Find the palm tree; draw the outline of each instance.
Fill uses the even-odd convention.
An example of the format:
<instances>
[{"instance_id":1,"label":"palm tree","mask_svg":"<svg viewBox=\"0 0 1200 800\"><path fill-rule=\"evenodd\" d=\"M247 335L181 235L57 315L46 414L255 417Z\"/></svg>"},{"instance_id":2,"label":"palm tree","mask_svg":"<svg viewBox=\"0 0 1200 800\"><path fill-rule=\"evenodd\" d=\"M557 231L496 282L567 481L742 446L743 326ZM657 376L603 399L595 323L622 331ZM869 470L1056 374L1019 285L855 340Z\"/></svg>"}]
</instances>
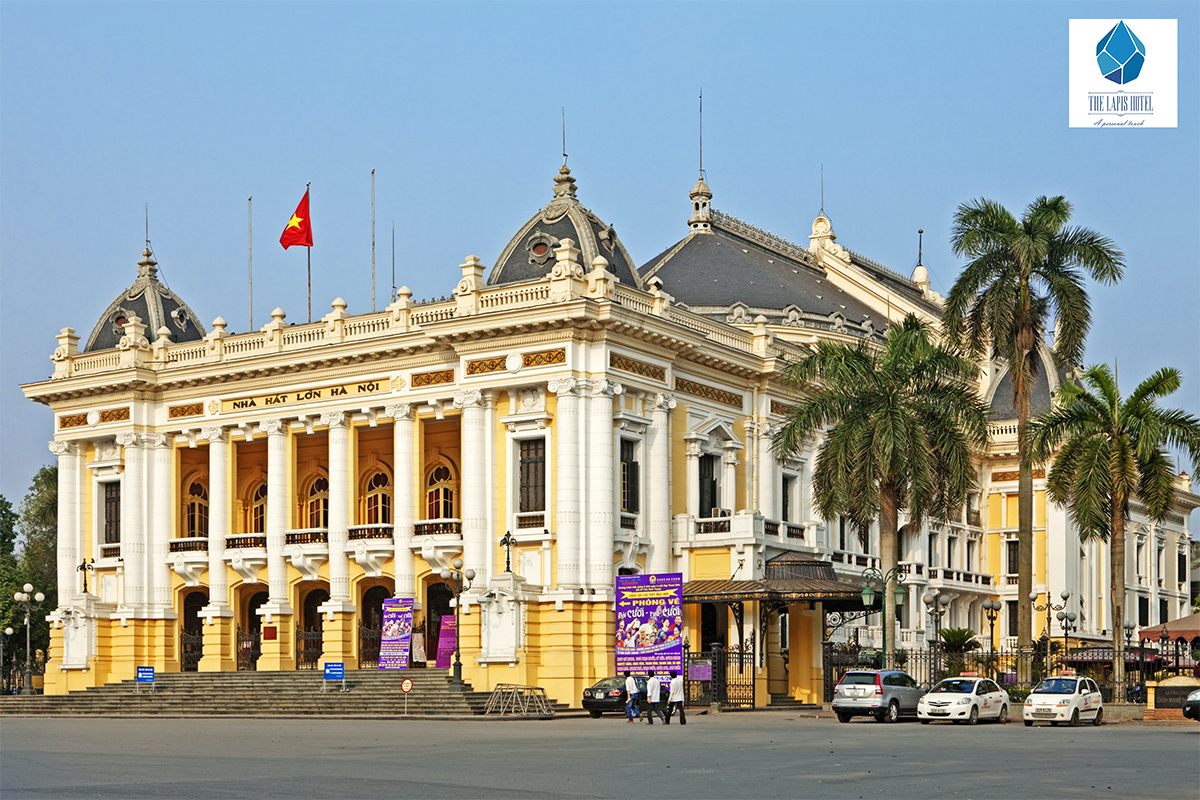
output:
<instances>
[{"instance_id":1,"label":"palm tree","mask_svg":"<svg viewBox=\"0 0 1200 800\"><path fill-rule=\"evenodd\" d=\"M936 344L927 325L910 313L899 325L889 327L883 346L863 338L855 346L822 342L808 355L784 368L785 384L808 397L791 410L772 443L781 458L800 453L808 436L831 427L818 452L813 478L815 500L822 517L830 521L846 515L863 537L878 516L883 575L898 564L898 512L907 509L912 529L917 530L927 513L945 517L960 506L976 481L970 450L986 445L986 412L970 383L979 374L976 364ZM895 643L894 595L883 586L883 622L886 641Z\"/></svg>"},{"instance_id":2,"label":"palm tree","mask_svg":"<svg viewBox=\"0 0 1200 800\"><path fill-rule=\"evenodd\" d=\"M1036 349L1045 336L1047 320L1056 317L1054 359L1061 368L1078 366L1090 321L1089 300L1083 284L1084 273L1103 283L1113 283L1123 275L1123 255L1110 240L1087 228L1065 227L1071 215L1071 203L1060 197L1040 197L1028 206L1019 221L999 204L982 198L958 207L951 241L956 254L970 259L947 297L942 326L949 342L977 358L985 355L1008 364L1017 416L1019 466L1018 495L1019 564L1018 569L1018 645L1028 648L1032 641L1032 609L1028 598L1033 586L1033 484L1027 444L1030 390L1040 362Z\"/></svg>"},{"instance_id":3,"label":"palm tree","mask_svg":"<svg viewBox=\"0 0 1200 800\"><path fill-rule=\"evenodd\" d=\"M1131 499L1135 496L1145 505L1147 517L1162 522L1174 505L1175 467L1166 447L1188 450L1195 468L1200 465L1200 420L1182 411L1160 408L1157 401L1175 392L1181 384L1180 371L1164 367L1138 385L1127 399L1120 398L1115 372L1106 365L1096 365L1084 372L1083 381L1092 391L1072 383L1063 383L1058 407L1035 421L1030 428L1030 458L1039 464L1055 458L1046 484L1049 499L1068 508L1082 540L1098 539L1110 541L1111 625L1114 656L1114 677L1120 686L1124 675L1123 626L1125 618L1125 529Z\"/></svg>"},{"instance_id":4,"label":"palm tree","mask_svg":"<svg viewBox=\"0 0 1200 800\"><path fill-rule=\"evenodd\" d=\"M977 633L968 628L943 628L941 632L943 652L957 654L966 653L980 648L981 644L977 638Z\"/></svg>"}]
</instances>

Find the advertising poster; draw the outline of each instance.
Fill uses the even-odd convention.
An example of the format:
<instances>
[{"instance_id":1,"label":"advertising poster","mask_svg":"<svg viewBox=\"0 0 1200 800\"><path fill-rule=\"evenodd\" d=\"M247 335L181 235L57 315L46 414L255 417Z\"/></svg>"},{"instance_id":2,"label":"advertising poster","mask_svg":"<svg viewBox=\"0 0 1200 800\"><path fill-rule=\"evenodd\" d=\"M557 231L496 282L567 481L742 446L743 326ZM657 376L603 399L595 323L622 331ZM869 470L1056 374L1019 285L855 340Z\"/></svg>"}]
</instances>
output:
<instances>
[{"instance_id":1,"label":"advertising poster","mask_svg":"<svg viewBox=\"0 0 1200 800\"><path fill-rule=\"evenodd\" d=\"M643 674L652 669L661 674L674 670L681 673L683 668L682 603L682 573L666 573L616 577L616 671L619 675L625 671Z\"/></svg>"},{"instance_id":2,"label":"advertising poster","mask_svg":"<svg viewBox=\"0 0 1200 800\"><path fill-rule=\"evenodd\" d=\"M452 665L455 646L456 625L458 620L450 614L441 618L440 629L435 667L442 669L449 669Z\"/></svg>"},{"instance_id":3,"label":"advertising poster","mask_svg":"<svg viewBox=\"0 0 1200 800\"><path fill-rule=\"evenodd\" d=\"M383 607L382 626L378 667L382 669L408 669L413 616L413 598L404 599L390 598L384 600Z\"/></svg>"}]
</instances>

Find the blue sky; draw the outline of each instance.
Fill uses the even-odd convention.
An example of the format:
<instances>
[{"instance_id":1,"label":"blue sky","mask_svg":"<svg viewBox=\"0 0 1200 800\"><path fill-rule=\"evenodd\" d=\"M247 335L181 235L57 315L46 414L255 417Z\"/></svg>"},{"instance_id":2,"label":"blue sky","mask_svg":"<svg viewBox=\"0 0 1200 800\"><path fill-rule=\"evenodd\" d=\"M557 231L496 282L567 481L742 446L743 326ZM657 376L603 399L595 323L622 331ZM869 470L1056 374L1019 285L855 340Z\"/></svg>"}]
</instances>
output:
<instances>
[{"instance_id":1,"label":"blue sky","mask_svg":"<svg viewBox=\"0 0 1200 800\"><path fill-rule=\"evenodd\" d=\"M986 195L1017 213L1039 195L1063 194L1075 204L1075 221L1111 236L1128 256L1127 276L1117 287L1092 287L1093 320L1087 362L1118 360L1124 390L1166 364L1182 369L1185 384L1170 403L1200 415L1200 136L1197 129L1200 6L1194 3L405 4L237 3L2 3L0 12L0 492L18 503L37 467L50 461L51 413L23 399L17 384L47 378L58 328L71 325L85 338L106 305L133 280L149 204L150 235L164 278L207 323L220 314L237 333L247 329L247 196L254 195L255 327L280 305L292 321L305 321L304 251L280 249L277 237L312 180L314 317L340 294L355 314L371 308L371 169L376 168L378 306L390 293L390 227L395 221L397 283L411 286L417 298L449 294L468 253L490 265L519 226L549 199L560 156L560 112L566 106L568 152L582 202L615 227L639 265L686 234L687 194L697 174L697 93L705 94L704 164L716 207L804 246L820 201L820 170L825 170L825 208L843 245L907 274L916 262L917 228L925 229L925 260L936 290L946 293L961 267L947 244L954 209L966 200ZM1067 123L1067 30L1070 17L1179 19L1179 128L1071 130Z\"/></svg>"}]
</instances>

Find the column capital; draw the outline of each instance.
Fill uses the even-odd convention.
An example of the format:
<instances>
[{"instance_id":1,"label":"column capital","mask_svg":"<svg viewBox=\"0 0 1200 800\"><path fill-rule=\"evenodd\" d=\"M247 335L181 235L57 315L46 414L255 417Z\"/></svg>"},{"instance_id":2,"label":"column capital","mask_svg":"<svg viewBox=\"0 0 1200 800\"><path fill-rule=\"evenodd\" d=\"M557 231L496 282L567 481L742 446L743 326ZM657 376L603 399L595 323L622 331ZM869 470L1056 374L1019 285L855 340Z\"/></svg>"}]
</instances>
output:
<instances>
[{"instance_id":1,"label":"column capital","mask_svg":"<svg viewBox=\"0 0 1200 800\"><path fill-rule=\"evenodd\" d=\"M227 442L229 436L228 431L225 427L219 426L210 426L202 429L202 437L210 442Z\"/></svg>"},{"instance_id":2,"label":"column capital","mask_svg":"<svg viewBox=\"0 0 1200 800\"><path fill-rule=\"evenodd\" d=\"M484 402L482 393L478 390L461 390L455 393L454 402L455 407L461 409L476 407L483 407Z\"/></svg>"},{"instance_id":3,"label":"column capital","mask_svg":"<svg viewBox=\"0 0 1200 800\"><path fill-rule=\"evenodd\" d=\"M73 442L57 441L50 441L48 445L50 452L54 455L60 457L67 455L73 455L77 453L79 449L77 444Z\"/></svg>"},{"instance_id":4,"label":"column capital","mask_svg":"<svg viewBox=\"0 0 1200 800\"><path fill-rule=\"evenodd\" d=\"M348 428L350 424L349 417L345 411L323 412L320 417L320 423L330 428Z\"/></svg>"},{"instance_id":5,"label":"column capital","mask_svg":"<svg viewBox=\"0 0 1200 800\"><path fill-rule=\"evenodd\" d=\"M258 431L271 436L276 436L285 434L289 428L283 419L271 419L260 422L258 426Z\"/></svg>"},{"instance_id":6,"label":"column capital","mask_svg":"<svg viewBox=\"0 0 1200 800\"><path fill-rule=\"evenodd\" d=\"M576 379L568 377L550 381L547 387L549 391L560 397L566 395L573 395L578 383Z\"/></svg>"},{"instance_id":7,"label":"column capital","mask_svg":"<svg viewBox=\"0 0 1200 800\"><path fill-rule=\"evenodd\" d=\"M166 434L144 434L142 437L142 446L150 448L169 448L173 442L173 437Z\"/></svg>"},{"instance_id":8,"label":"column capital","mask_svg":"<svg viewBox=\"0 0 1200 800\"><path fill-rule=\"evenodd\" d=\"M659 411L669 411L675 408L677 404L676 400L673 396L663 393L655 394L652 402L654 410Z\"/></svg>"},{"instance_id":9,"label":"column capital","mask_svg":"<svg viewBox=\"0 0 1200 800\"><path fill-rule=\"evenodd\" d=\"M385 416L398 420L409 420L415 418L414 406L409 403L404 403L400 404L395 404L387 405L384 412Z\"/></svg>"},{"instance_id":10,"label":"column capital","mask_svg":"<svg viewBox=\"0 0 1200 800\"><path fill-rule=\"evenodd\" d=\"M624 391L624 387L619 383L603 379L599 379L592 382L591 393L593 397L597 397L605 395L614 396L621 395Z\"/></svg>"},{"instance_id":11,"label":"column capital","mask_svg":"<svg viewBox=\"0 0 1200 800\"><path fill-rule=\"evenodd\" d=\"M126 448L139 446L141 444L139 435L131 432L116 434L115 439L116 443L121 446Z\"/></svg>"}]
</instances>

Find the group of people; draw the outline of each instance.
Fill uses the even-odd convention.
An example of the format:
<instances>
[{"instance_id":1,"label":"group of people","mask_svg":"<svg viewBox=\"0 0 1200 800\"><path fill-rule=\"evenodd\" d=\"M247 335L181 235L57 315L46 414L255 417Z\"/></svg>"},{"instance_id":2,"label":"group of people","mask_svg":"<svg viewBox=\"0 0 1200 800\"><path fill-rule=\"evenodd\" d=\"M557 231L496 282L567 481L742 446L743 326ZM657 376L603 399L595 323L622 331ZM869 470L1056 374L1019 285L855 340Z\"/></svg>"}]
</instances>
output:
<instances>
[{"instance_id":1,"label":"group of people","mask_svg":"<svg viewBox=\"0 0 1200 800\"><path fill-rule=\"evenodd\" d=\"M653 724L655 715L659 716L664 724L668 724L677 711L681 726L686 724L684 705L684 679L675 671L671 671L667 691L667 706L665 712L662 707L663 681L652 669L648 673L645 696L647 724ZM632 723L641 717L641 694L637 681L627 670L624 674L625 679L627 723Z\"/></svg>"}]
</instances>

